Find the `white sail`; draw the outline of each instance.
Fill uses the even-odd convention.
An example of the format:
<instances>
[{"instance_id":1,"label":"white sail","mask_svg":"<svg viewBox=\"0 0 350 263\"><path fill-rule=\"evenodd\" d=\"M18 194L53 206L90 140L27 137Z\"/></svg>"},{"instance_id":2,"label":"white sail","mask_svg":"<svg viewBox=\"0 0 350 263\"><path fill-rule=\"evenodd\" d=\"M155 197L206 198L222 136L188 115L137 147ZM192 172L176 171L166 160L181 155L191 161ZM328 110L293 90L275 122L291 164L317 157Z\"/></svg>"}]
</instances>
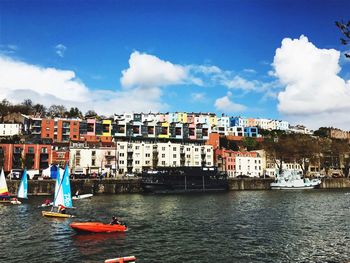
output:
<instances>
[{"instance_id":1,"label":"white sail","mask_svg":"<svg viewBox=\"0 0 350 263\"><path fill-rule=\"evenodd\" d=\"M2 169L0 177L0 196L9 196L8 188L7 185L4 173L4 170Z\"/></svg>"}]
</instances>

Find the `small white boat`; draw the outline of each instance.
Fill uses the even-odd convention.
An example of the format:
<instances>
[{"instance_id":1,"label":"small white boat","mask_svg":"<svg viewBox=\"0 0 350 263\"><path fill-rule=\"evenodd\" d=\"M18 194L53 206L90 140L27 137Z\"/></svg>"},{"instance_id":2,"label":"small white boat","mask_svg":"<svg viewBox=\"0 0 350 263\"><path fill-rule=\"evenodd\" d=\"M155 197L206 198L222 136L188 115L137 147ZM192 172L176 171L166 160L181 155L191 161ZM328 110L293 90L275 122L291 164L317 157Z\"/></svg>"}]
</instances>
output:
<instances>
[{"instance_id":1,"label":"small white boat","mask_svg":"<svg viewBox=\"0 0 350 263\"><path fill-rule=\"evenodd\" d=\"M134 256L128 256L126 257L120 257L111 259L107 259L103 262L108 263L126 263L126 262L130 263L134 263L136 261L136 257Z\"/></svg>"},{"instance_id":2,"label":"small white boat","mask_svg":"<svg viewBox=\"0 0 350 263\"><path fill-rule=\"evenodd\" d=\"M92 194L83 194L81 195L76 195L71 198L74 200L78 200L88 198L90 198L94 195Z\"/></svg>"},{"instance_id":3,"label":"small white boat","mask_svg":"<svg viewBox=\"0 0 350 263\"><path fill-rule=\"evenodd\" d=\"M300 173L298 171L290 170L284 170L282 174L277 175L275 182L271 183L270 185L271 189L283 190L304 189L313 189L319 187L321 183L321 180L317 179L313 179L311 180L307 178L302 178Z\"/></svg>"}]
</instances>

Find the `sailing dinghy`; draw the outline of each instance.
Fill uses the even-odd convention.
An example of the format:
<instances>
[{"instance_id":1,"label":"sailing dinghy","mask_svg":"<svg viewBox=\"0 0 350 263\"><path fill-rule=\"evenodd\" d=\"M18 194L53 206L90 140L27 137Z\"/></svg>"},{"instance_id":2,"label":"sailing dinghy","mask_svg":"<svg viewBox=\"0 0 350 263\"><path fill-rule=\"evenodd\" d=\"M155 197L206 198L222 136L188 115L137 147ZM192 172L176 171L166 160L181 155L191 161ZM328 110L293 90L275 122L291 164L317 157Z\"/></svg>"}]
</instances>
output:
<instances>
[{"instance_id":1,"label":"sailing dinghy","mask_svg":"<svg viewBox=\"0 0 350 263\"><path fill-rule=\"evenodd\" d=\"M55 212L53 211L54 207L58 207L58 206L62 205L67 208L73 208L72 203L71 190L70 186L69 169L67 164L64 171L62 177L59 171L56 179L55 190L55 195L53 205L53 207L51 211L42 211L42 215L48 217L52 217L65 218L74 217L74 215L67 214L65 213Z\"/></svg>"},{"instance_id":2,"label":"sailing dinghy","mask_svg":"<svg viewBox=\"0 0 350 263\"><path fill-rule=\"evenodd\" d=\"M7 204L11 203L7 185L4 173L4 172L3 168L0 175L0 203L7 203Z\"/></svg>"},{"instance_id":3,"label":"sailing dinghy","mask_svg":"<svg viewBox=\"0 0 350 263\"><path fill-rule=\"evenodd\" d=\"M17 198L14 198L11 199L11 204L21 204L21 202L17 199L18 198L27 199L28 187L28 180L27 173L26 169L25 169L22 175L22 178L19 186L18 191Z\"/></svg>"},{"instance_id":4,"label":"sailing dinghy","mask_svg":"<svg viewBox=\"0 0 350 263\"><path fill-rule=\"evenodd\" d=\"M93 197L93 194L85 194L79 195L80 194L73 196L72 199L75 200L79 200Z\"/></svg>"}]
</instances>

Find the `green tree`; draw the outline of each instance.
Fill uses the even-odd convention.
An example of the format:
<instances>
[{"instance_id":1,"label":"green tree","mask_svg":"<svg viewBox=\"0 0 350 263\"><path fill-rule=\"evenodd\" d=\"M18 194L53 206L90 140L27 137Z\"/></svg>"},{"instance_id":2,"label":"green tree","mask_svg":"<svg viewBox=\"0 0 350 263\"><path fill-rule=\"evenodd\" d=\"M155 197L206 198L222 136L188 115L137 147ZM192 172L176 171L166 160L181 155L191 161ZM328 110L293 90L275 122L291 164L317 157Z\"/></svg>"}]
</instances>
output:
<instances>
[{"instance_id":1,"label":"green tree","mask_svg":"<svg viewBox=\"0 0 350 263\"><path fill-rule=\"evenodd\" d=\"M330 129L331 128L324 127L320 127L318 130L314 131L314 135L320 137L329 137Z\"/></svg>"},{"instance_id":2,"label":"green tree","mask_svg":"<svg viewBox=\"0 0 350 263\"><path fill-rule=\"evenodd\" d=\"M342 45L348 45L350 41L350 19L348 22L340 21L336 21L335 23L336 25L339 29L343 35L340 39ZM344 55L348 58L350 58L350 53L348 52Z\"/></svg>"},{"instance_id":3,"label":"green tree","mask_svg":"<svg viewBox=\"0 0 350 263\"><path fill-rule=\"evenodd\" d=\"M257 141L253 138L249 137L244 137L242 141L243 146L247 149L247 151L257 150L258 149L258 145L259 145Z\"/></svg>"}]
</instances>

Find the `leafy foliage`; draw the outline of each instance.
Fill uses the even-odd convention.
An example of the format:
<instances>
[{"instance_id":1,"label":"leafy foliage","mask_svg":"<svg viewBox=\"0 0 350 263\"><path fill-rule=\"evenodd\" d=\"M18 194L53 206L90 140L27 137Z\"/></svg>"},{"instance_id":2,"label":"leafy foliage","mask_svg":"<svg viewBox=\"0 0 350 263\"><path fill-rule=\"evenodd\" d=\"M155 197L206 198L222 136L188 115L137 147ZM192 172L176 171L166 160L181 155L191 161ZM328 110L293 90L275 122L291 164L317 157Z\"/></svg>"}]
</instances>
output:
<instances>
[{"instance_id":1,"label":"leafy foliage","mask_svg":"<svg viewBox=\"0 0 350 263\"><path fill-rule=\"evenodd\" d=\"M335 23L336 25L339 29L343 35L340 39L342 45L348 45L350 42L350 19L348 22L340 21L336 21ZM350 53L348 52L344 55L348 58L350 58Z\"/></svg>"}]
</instances>

